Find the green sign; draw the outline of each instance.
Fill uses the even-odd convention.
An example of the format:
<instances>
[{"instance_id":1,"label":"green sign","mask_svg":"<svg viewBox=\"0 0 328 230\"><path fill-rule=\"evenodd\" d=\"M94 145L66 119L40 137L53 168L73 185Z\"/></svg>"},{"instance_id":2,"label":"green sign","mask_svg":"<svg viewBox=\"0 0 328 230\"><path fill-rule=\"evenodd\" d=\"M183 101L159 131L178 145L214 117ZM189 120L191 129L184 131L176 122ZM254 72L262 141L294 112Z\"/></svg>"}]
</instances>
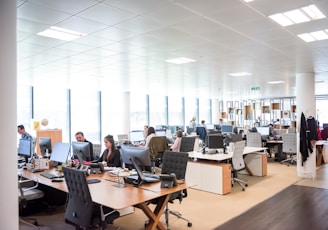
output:
<instances>
[{"instance_id":1,"label":"green sign","mask_svg":"<svg viewBox=\"0 0 328 230\"><path fill-rule=\"evenodd\" d=\"M251 91L256 91L260 90L260 87L251 87Z\"/></svg>"}]
</instances>

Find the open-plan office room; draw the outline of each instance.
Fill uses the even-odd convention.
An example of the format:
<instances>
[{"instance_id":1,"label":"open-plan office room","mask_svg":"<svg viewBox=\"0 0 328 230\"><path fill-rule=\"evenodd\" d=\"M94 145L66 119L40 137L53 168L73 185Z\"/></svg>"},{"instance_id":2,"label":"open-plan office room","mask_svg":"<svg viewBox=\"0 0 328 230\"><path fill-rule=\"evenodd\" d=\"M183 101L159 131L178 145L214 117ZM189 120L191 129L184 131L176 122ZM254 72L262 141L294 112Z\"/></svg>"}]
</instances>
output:
<instances>
[{"instance_id":1,"label":"open-plan office room","mask_svg":"<svg viewBox=\"0 0 328 230\"><path fill-rule=\"evenodd\" d=\"M110 133L116 139L118 134L126 134L131 130L143 130L144 125L157 126L180 126L186 130L194 116L198 125L204 119L206 124L217 125L221 117L224 123L247 129L251 128L258 122L264 126L279 119L281 126L295 126L297 131L302 111L307 117L314 116L321 124L328 123L327 102L328 62L327 48L328 6L325 0L291 0L287 1L267 0L203 0L124 0L120 1L70 0L45 1L40 0L5 0L0 2L1 56L0 80L2 86L0 102L2 108L0 137L6 145L4 153L7 162L0 170L5 177L6 189L0 199L1 204L9 209L0 217L5 229L18 229L17 176L17 125L23 124L28 132L36 136L35 124L40 124L40 130L54 129L62 130L62 142L73 142L76 131L83 131L86 138L95 144L101 144L104 149L103 138ZM174 207L192 220L193 228L211 229L240 214L298 181L307 180L299 176L297 167L282 165L269 158L266 177L241 176L249 181L249 185L243 193L237 185L225 196L189 188L189 196L180 204L175 202ZM142 228L147 216L137 210L135 214L119 218L115 224L122 229L131 229L126 220L130 218ZM182 220L172 218L172 229L189 228ZM237 209L230 206L235 203L236 208L241 203L246 205ZM227 213L217 218L215 213L223 213ZM48 124L42 123L43 118L47 120ZM205 214L198 220L199 213ZM208 201L200 204L203 199Z\"/></svg>"}]
</instances>

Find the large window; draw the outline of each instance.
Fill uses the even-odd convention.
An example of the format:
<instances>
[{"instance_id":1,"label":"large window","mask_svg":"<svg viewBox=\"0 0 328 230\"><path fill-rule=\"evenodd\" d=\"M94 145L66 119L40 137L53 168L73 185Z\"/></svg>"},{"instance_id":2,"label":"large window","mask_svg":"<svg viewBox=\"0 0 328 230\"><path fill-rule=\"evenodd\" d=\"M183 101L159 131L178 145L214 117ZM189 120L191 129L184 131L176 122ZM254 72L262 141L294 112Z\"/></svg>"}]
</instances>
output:
<instances>
[{"instance_id":1,"label":"large window","mask_svg":"<svg viewBox=\"0 0 328 230\"><path fill-rule=\"evenodd\" d=\"M21 125L22 124L24 125L27 132L35 136L35 132L33 130L32 121L31 123L32 117L32 86L18 85L17 88L17 125ZM17 138L19 139L21 135L17 134Z\"/></svg>"},{"instance_id":2,"label":"large window","mask_svg":"<svg viewBox=\"0 0 328 230\"><path fill-rule=\"evenodd\" d=\"M206 99L202 98L200 98L199 101L199 120L205 120L206 125L207 124L211 124L212 123L211 110L211 100L207 98Z\"/></svg>"},{"instance_id":3,"label":"large window","mask_svg":"<svg viewBox=\"0 0 328 230\"><path fill-rule=\"evenodd\" d=\"M130 102L130 129L133 130L143 130L144 125L148 125L147 112L147 96L144 94L131 93Z\"/></svg>"},{"instance_id":4,"label":"large window","mask_svg":"<svg viewBox=\"0 0 328 230\"><path fill-rule=\"evenodd\" d=\"M168 100L168 124L171 125L184 125L183 108L183 101L181 97L169 97Z\"/></svg>"},{"instance_id":5,"label":"large window","mask_svg":"<svg viewBox=\"0 0 328 230\"><path fill-rule=\"evenodd\" d=\"M184 101L185 101L185 123L188 127L193 117L197 118L196 119L196 123L199 124L200 118L198 116L198 100L196 98L186 97Z\"/></svg>"},{"instance_id":6,"label":"large window","mask_svg":"<svg viewBox=\"0 0 328 230\"><path fill-rule=\"evenodd\" d=\"M149 116L150 126L156 127L156 125L165 125L167 124L166 113L167 110L166 97L164 96L151 95L150 97L149 95Z\"/></svg>"},{"instance_id":7,"label":"large window","mask_svg":"<svg viewBox=\"0 0 328 230\"><path fill-rule=\"evenodd\" d=\"M36 86L34 89L34 120L39 121L43 119L48 119L48 125L44 127L41 124L41 128L48 129L62 129L62 136L63 142L69 141L69 129L68 106L68 91L67 89L52 87L46 87Z\"/></svg>"},{"instance_id":8,"label":"large window","mask_svg":"<svg viewBox=\"0 0 328 230\"><path fill-rule=\"evenodd\" d=\"M75 133L78 131L83 131L85 138L93 143L102 143L100 139L100 95L99 91L91 91L72 89L71 92L71 131L72 131L71 135L72 141L75 141Z\"/></svg>"}]
</instances>

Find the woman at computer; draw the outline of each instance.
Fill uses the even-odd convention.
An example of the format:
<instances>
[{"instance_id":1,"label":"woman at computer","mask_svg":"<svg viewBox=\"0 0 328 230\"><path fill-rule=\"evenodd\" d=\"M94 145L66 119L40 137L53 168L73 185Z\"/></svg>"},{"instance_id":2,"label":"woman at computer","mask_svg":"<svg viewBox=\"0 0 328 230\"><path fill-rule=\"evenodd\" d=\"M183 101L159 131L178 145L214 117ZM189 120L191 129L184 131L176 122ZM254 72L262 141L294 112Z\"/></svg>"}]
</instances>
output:
<instances>
[{"instance_id":1,"label":"woman at computer","mask_svg":"<svg viewBox=\"0 0 328 230\"><path fill-rule=\"evenodd\" d=\"M176 138L173 145L171 146L171 150L175 152L179 152L180 146L181 141L182 137L183 134L181 130L177 130L179 131L176 131Z\"/></svg>"},{"instance_id":2,"label":"woman at computer","mask_svg":"<svg viewBox=\"0 0 328 230\"><path fill-rule=\"evenodd\" d=\"M106 148L103 153L101 158L97 161L100 162L106 162L107 166L110 167L121 167L121 156L120 151L116 148L113 137L112 135L108 135L104 137L104 143Z\"/></svg>"},{"instance_id":3,"label":"woman at computer","mask_svg":"<svg viewBox=\"0 0 328 230\"><path fill-rule=\"evenodd\" d=\"M154 127L150 127L149 126L147 135L146 140L145 147L148 147L150 141L152 137L156 136L156 133Z\"/></svg>"}]
</instances>

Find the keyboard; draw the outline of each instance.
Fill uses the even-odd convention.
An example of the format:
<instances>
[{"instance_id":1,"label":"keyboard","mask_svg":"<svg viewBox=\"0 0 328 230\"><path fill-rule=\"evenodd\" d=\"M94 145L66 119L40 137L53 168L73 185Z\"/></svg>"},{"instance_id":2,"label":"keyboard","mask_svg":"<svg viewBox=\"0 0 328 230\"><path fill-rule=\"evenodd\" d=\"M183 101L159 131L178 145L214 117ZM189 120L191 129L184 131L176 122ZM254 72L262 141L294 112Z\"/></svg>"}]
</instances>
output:
<instances>
[{"instance_id":1,"label":"keyboard","mask_svg":"<svg viewBox=\"0 0 328 230\"><path fill-rule=\"evenodd\" d=\"M159 181L160 177L160 176L156 174L150 173L146 173L144 172L143 174L145 177L158 179Z\"/></svg>"},{"instance_id":2,"label":"keyboard","mask_svg":"<svg viewBox=\"0 0 328 230\"><path fill-rule=\"evenodd\" d=\"M52 179L57 178L59 177L51 173L47 172L44 172L40 174L40 175L45 177L49 179Z\"/></svg>"}]
</instances>

